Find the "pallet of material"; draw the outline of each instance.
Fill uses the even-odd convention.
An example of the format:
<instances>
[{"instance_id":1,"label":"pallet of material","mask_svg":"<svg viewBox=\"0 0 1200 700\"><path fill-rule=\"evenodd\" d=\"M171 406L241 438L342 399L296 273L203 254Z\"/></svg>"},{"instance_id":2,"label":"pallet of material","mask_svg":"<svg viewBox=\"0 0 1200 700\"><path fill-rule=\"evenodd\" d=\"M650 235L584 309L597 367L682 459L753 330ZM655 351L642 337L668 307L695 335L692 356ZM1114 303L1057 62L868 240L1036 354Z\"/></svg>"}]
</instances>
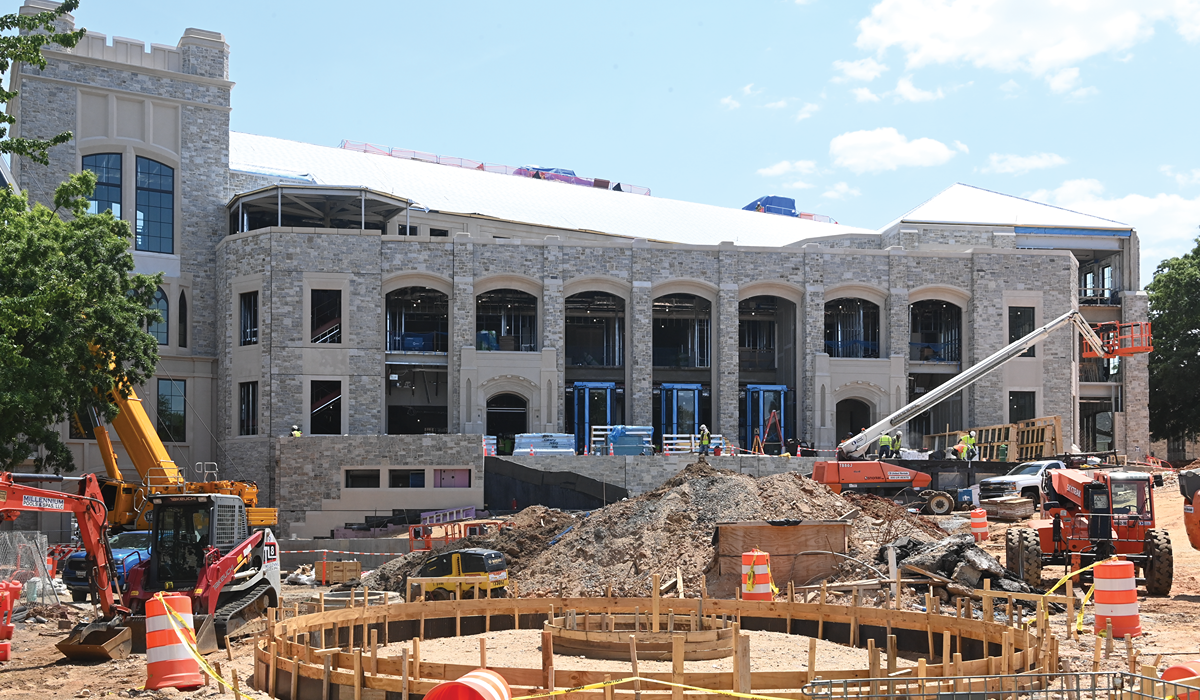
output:
<instances>
[{"instance_id":1,"label":"pallet of material","mask_svg":"<svg viewBox=\"0 0 1200 700\"><path fill-rule=\"evenodd\" d=\"M346 582L360 579L362 574L362 566L360 561L318 561L315 565L315 573L318 582L323 585Z\"/></svg>"},{"instance_id":2,"label":"pallet of material","mask_svg":"<svg viewBox=\"0 0 1200 700\"><path fill-rule=\"evenodd\" d=\"M1020 520L1029 518L1034 515L1034 505L1031 499L1013 496L995 499L985 499L980 502L989 518L1000 520Z\"/></svg>"}]
</instances>

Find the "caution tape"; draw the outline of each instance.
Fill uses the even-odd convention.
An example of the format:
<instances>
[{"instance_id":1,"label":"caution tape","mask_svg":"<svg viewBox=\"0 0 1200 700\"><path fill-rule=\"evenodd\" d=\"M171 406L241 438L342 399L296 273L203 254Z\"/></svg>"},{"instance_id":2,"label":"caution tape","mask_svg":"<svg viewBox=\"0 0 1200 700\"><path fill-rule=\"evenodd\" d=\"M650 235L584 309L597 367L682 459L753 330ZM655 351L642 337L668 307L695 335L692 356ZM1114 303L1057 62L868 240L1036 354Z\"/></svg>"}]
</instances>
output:
<instances>
[{"instance_id":1,"label":"caution tape","mask_svg":"<svg viewBox=\"0 0 1200 700\"><path fill-rule=\"evenodd\" d=\"M1119 561L1118 556L1113 556L1104 560L1098 561L1074 571L1067 573L1062 577L1049 589L1042 596L1043 604L1045 601L1045 597L1051 594L1070 579L1078 575L1088 571L1099 565L1113 561ZM1095 588L1093 584L1089 589L1080 605L1080 610L1076 622L1076 631L1079 632L1083 631L1082 623L1085 612L1085 606L1091 598ZM1025 622L1026 629L1033 624L1034 620L1030 619Z\"/></svg>"},{"instance_id":2,"label":"caution tape","mask_svg":"<svg viewBox=\"0 0 1200 700\"><path fill-rule=\"evenodd\" d=\"M180 642L185 646L204 672L204 673L235 693L234 700L239 700L250 697L242 693L231 684L227 682L213 669L191 641L186 638L179 626L188 623L163 599L163 592L159 591L155 596L163 605L167 613L167 619Z\"/></svg>"},{"instance_id":3,"label":"caution tape","mask_svg":"<svg viewBox=\"0 0 1200 700\"><path fill-rule=\"evenodd\" d=\"M775 696L762 695L704 688L661 680L637 676L616 680L605 681L571 688L512 698L511 700L531 700L550 697L587 690L592 690L629 683L636 681L641 681L710 694L741 698L749 700L784 700Z\"/></svg>"},{"instance_id":4,"label":"caution tape","mask_svg":"<svg viewBox=\"0 0 1200 700\"><path fill-rule=\"evenodd\" d=\"M363 555L394 556L403 556L411 552L376 552L356 551L317 549L313 550L297 550L281 551L280 554L317 553L329 553L340 554ZM440 538L431 538L435 540Z\"/></svg>"}]
</instances>

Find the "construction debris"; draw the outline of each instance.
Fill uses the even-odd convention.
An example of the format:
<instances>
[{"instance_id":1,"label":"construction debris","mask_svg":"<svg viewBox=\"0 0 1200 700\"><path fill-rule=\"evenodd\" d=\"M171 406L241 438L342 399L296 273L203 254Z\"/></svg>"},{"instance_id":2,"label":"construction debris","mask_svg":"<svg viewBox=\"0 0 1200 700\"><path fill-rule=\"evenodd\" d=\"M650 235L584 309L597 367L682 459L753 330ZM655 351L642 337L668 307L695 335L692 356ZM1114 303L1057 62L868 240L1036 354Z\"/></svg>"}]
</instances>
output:
<instances>
[{"instance_id":1,"label":"construction debris","mask_svg":"<svg viewBox=\"0 0 1200 700\"><path fill-rule=\"evenodd\" d=\"M923 575L946 584L954 583L967 589L981 588L984 579L991 580L993 589L1019 593L1030 593L1034 590L1007 570L1000 562L976 545L970 533L946 537L931 543L922 545L912 540L897 544L902 546L897 553L898 565L904 570ZM881 547L879 557L886 557L886 547ZM949 593L957 593L951 586Z\"/></svg>"}]
</instances>

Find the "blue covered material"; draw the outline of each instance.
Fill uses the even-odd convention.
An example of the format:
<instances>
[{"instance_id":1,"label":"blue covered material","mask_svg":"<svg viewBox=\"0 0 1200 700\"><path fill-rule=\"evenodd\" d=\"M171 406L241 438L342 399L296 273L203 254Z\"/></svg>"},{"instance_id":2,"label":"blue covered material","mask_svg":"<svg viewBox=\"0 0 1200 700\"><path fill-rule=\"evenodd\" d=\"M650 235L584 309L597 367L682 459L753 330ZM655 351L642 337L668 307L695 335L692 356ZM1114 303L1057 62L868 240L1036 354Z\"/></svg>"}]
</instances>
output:
<instances>
[{"instance_id":1,"label":"blue covered material","mask_svg":"<svg viewBox=\"0 0 1200 700\"><path fill-rule=\"evenodd\" d=\"M651 439L654 429L650 426L622 426L613 426L608 438L608 443L605 447L605 454L611 446L613 454L619 456L648 455L653 454Z\"/></svg>"},{"instance_id":2,"label":"blue covered material","mask_svg":"<svg viewBox=\"0 0 1200 700\"><path fill-rule=\"evenodd\" d=\"M754 211L762 211L769 213L795 217L799 217L794 198L772 195L768 195L760 198L743 207L743 210Z\"/></svg>"}]
</instances>

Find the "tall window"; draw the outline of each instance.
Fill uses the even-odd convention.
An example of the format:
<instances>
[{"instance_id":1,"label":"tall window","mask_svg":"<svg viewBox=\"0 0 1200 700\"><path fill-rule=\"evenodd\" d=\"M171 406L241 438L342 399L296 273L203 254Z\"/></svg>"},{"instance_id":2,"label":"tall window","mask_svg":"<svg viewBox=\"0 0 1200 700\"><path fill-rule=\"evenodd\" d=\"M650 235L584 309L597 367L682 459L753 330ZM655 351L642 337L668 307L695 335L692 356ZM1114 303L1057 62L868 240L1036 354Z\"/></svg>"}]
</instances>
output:
<instances>
[{"instance_id":1,"label":"tall window","mask_svg":"<svg viewBox=\"0 0 1200 700\"><path fill-rule=\"evenodd\" d=\"M188 341L188 308L185 294L182 290L179 296L177 313L178 325L177 335L178 339L178 346L186 349Z\"/></svg>"},{"instance_id":2,"label":"tall window","mask_svg":"<svg viewBox=\"0 0 1200 700\"><path fill-rule=\"evenodd\" d=\"M169 312L169 302L163 290L159 288L156 293L151 308L159 311L161 315L161 320L156 323L150 323L146 331L156 338L158 344L163 345L168 344L169 336L168 330Z\"/></svg>"},{"instance_id":3,"label":"tall window","mask_svg":"<svg viewBox=\"0 0 1200 700\"><path fill-rule=\"evenodd\" d=\"M310 425L310 434L330 434L337 435L342 434L341 423L341 381L319 381L313 380L311 384Z\"/></svg>"},{"instance_id":4,"label":"tall window","mask_svg":"<svg viewBox=\"0 0 1200 700\"><path fill-rule=\"evenodd\" d=\"M186 442L185 420L186 416L186 382L182 380L158 379L157 408L157 431L159 438L165 442Z\"/></svg>"},{"instance_id":5,"label":"tall window","mask_svg":"<svg viewBox=\"0 0 1200 700\"><path fill-rule=\"evenodd\" d=\"M1009 343L1014 342L1032 333L1035 328L1035 307L1009 307ZM1031 347L1019 357L1035 357L1035 347Z\"/></svg>"},{"instance_id":6,"label":"tall window","mask_svg":"<svg viewBox=\"0 0 1200 700\"><path fill-rule=\"evenodd\" d=\"M122 158L120 154L98 154L83 157L82 162L83 169L95 173L97 177L97 184L92 197L89 201L88 213L95 214L110 210L115 218L121 218L121 174Z\"/></svg>"},{"instance_id":7,"label":"tall window","mask_svg":"<svg viewBox=\"0 0 1200 700\"><path fill-rule=\"evenodd\" d=\"M341 329L341 290L325 290L313 289L311 293L311 343L335 343L340 344L342 340Z\"/></svg>"},{"instance_id":8,"label":"tall window","mask_svg":"<svg viewBox=\"0 0 1200 700\"><path fill-rule=\"evenodd\" d=\"M824 318L825 342L825 351L833 358L880 358L879 348L880 330L880 313L879 306L872 302L856 298L839 298L826 302Z\"/></svg>"},{"instance_id":9,"label":"tall window","mask_svg":"<svg viewBox=\"0 0 1200 700\"><path fill-rule=\"evenodd\" d=\"M239 383L239 435L258 435L258 382Z\"/></svg>"},{"instance_id":10,"label":"tall window","mask_svg":"<svg viewBox=\"0 0 1200 700\"><path fill-rule=\"evenodd\" d=\"M172 168L147 158L137 157L136 218L135 232L136 236L136 250L143 251L165 253L173 253L173 221L174 173Z\"/></svg>"},{"instance_id":11,"label":"tall window","mask_svg":"<svg viewBox=\"0 0 1200 700\"><path fill-rule=\"evenodd\" d=\"M240 314L240 337L239 344L243 346L257 344L258 340L258 291L241 293L239 298Z\"/></svg>"},{"instance_id":12,"label":"tall window","mask_svg":"<svg viewBox=\"0 0 1200 700\"><path fill-rule=\"evenodd\" d=\"M1013 423L1021 421L1030 420L1036 417L1036 392L1030 391L1009 391L1009 422Z\"/></svg>"}]
</instances>

